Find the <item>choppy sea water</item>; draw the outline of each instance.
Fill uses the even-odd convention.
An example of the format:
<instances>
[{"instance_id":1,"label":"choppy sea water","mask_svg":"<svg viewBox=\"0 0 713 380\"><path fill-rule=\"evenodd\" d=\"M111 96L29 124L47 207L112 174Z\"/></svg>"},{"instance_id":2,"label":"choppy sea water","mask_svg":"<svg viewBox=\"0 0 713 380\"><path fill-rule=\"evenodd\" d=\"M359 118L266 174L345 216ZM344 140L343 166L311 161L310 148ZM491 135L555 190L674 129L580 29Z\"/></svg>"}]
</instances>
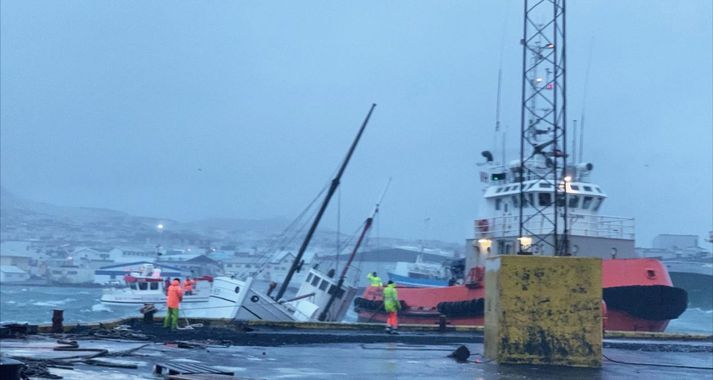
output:
<instances>
[{"instance_id":1,"label":"choppy sea water","mask_svg":"<svg viewBox=\"0 0 713 380\"><path fill-rule=\"evenodd\" d=\"M39 323L51 323L53 309L64 309L64 324L102 321L131 316L140 316L137 306L107 306L100 302L102 289L98 288L53 287L0 285L0 322ZM678 319L671 321L666 331L671 332L713 334L713 310L692 307L688 309ZM347 315L347 320L354 319Z\"/></svg>"}]
</instances>

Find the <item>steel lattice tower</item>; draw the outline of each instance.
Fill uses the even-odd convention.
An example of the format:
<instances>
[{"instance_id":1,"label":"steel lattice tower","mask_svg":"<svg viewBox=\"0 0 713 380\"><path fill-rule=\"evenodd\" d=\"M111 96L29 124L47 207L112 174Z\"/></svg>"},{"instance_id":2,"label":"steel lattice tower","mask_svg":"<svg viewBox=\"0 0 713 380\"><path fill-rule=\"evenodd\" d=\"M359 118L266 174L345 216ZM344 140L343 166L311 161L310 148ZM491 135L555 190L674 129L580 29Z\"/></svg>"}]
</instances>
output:
<instances>
[{"instance_id":1,"label":"steel lattice tower","mask_svg":"<svg viewBox=\"0 0 713 380\"><path fill-rule=\"evenodd\" d=\"M520 166L516 174L519 178L520 186L519 235L521 239L519 252L524 253L522 237L532 238L531 245L551 248L555 255L569 255L565 178L567 165L566 130L566 95L565 0L524 0L524 26L522 43L523 49L522 100L521 115ZM551 199L538 200L529 205L535 210L524 216L522 206L525 201L523 182L530 180L545 181L552 190ZM528 228L535 220L540 227L536 233Z\"/></svg>"}]
</instances>

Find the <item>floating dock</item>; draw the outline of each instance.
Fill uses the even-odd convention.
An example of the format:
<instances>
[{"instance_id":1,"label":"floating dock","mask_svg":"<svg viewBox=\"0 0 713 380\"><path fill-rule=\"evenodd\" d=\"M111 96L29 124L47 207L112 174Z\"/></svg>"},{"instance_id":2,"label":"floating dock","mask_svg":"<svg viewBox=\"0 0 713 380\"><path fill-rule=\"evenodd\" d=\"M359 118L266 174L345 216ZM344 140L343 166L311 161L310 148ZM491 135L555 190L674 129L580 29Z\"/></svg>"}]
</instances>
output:
<instances>
[{"instance_id":1,"label":"floating dock","mask_svg":"<svg viewBox=\"0 0 713 380\"><path fill-rule=\"evenodd\" d=\"M65 326L63 333L50 333L51 325L5 327L0 344L1 355L28 363L32 369L68 379L154 379L158 376L177 379L262 379L287 378L332 379L338 377L349 379L441 378L460 379L532 378L541 379L589 378L604 379L635 378L713 378L713 336L654 333L607 333L603 343L602 368L574 368L528 365L498 365L483 356L483 330L477 327L403 325L398 336L385 334L381 324L239 322L223 320L190 320L192 327L172 331L162 328L159 319L147 325L139 317L101 323ZM464 362L448 357L462 345L470 353Z\"/></svg>"}]
</instances>

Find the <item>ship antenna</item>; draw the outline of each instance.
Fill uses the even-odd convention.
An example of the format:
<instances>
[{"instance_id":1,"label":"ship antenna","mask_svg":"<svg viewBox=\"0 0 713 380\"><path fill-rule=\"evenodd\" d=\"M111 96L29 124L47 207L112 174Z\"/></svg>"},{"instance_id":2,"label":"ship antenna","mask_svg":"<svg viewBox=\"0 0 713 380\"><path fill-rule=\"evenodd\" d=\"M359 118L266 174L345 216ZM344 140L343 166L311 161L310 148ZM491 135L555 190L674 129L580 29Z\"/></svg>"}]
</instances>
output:
<instances>
[{"instance_id":1,"label":"ship antenna","mask_svg":"<svg viewBox=\"0 0 713 380\"><path fill-rule=\"evenodd\" d=\"M496 115L495 132L493 148L497 148L497 139L498 134L502 140L501 164L505 165L506 156L505 147L505 131L500 129L501 121L500 115L501 105L502 70L503 64L503 54L505 42L505 36L507 28L509 11L509 5L505 13L505 19L503 23L503 29L501 33L501 40L499 56L498 79L497 86L496 109Z\"/></svg>"},{"instance_id":2,"label":"ship antenna","mask_svg":"<svg viewBox=\"0 0 713 380\"><path fill-rule=\"evenodd\" d=\"M572 156L576 161L577 157L577 121L576 118L573 122L572 144ZM581 162L581 159L580 161L577 162Z\"/></svg>"},{"instance_id":3,"label":"ship antenna","mask_svg":"<svg viewBox=\"0 0 713 380\"><path fill-rule=\"evenodd\" d=\"M590 40L589 52L588 54L587 67L585 73L585 79L583 95L582 107L580 120L579 143L579 155L578 162L583 162L583 141L585 118L585 111L587 100L588 86L591 63L593 46L593 41L594 37L592 36ZM572 156L576 159L577 155Z\"/></svg>"}]
</instances>

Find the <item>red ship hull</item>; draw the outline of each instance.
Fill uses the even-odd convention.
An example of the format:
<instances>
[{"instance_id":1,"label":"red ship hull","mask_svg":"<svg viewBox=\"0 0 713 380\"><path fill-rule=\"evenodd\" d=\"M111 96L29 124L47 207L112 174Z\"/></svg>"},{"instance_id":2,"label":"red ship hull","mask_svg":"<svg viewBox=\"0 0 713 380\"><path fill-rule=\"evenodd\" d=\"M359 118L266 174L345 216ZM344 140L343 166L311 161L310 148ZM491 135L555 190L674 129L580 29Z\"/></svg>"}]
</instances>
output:
<instances>
[{"instance_id":1,"label":"red ship hull","mask_svg":"<svg viewBox=\"0 0 713 380\"><path fill-rule=\"evenodd\" d=\"M652 259L616 259L603 261L602 279L603 295L606 305L604 324L605 329L623 331L664 331L670 319L676 318L685 310L687 299L685 291L674 287L665 268L659 261ZM482 287L463 285L455 285L448 287L423 288L399 287L399 298L405 305L399 313L399 323L437 325L444 314L450 325L483 325L484 321L483 307L486 290ZM360 322L386 322L387 315L380 306L381 297L380 288L368 287L362 297L355 300L355 306Z\"/></svg>"}]
</instances>

